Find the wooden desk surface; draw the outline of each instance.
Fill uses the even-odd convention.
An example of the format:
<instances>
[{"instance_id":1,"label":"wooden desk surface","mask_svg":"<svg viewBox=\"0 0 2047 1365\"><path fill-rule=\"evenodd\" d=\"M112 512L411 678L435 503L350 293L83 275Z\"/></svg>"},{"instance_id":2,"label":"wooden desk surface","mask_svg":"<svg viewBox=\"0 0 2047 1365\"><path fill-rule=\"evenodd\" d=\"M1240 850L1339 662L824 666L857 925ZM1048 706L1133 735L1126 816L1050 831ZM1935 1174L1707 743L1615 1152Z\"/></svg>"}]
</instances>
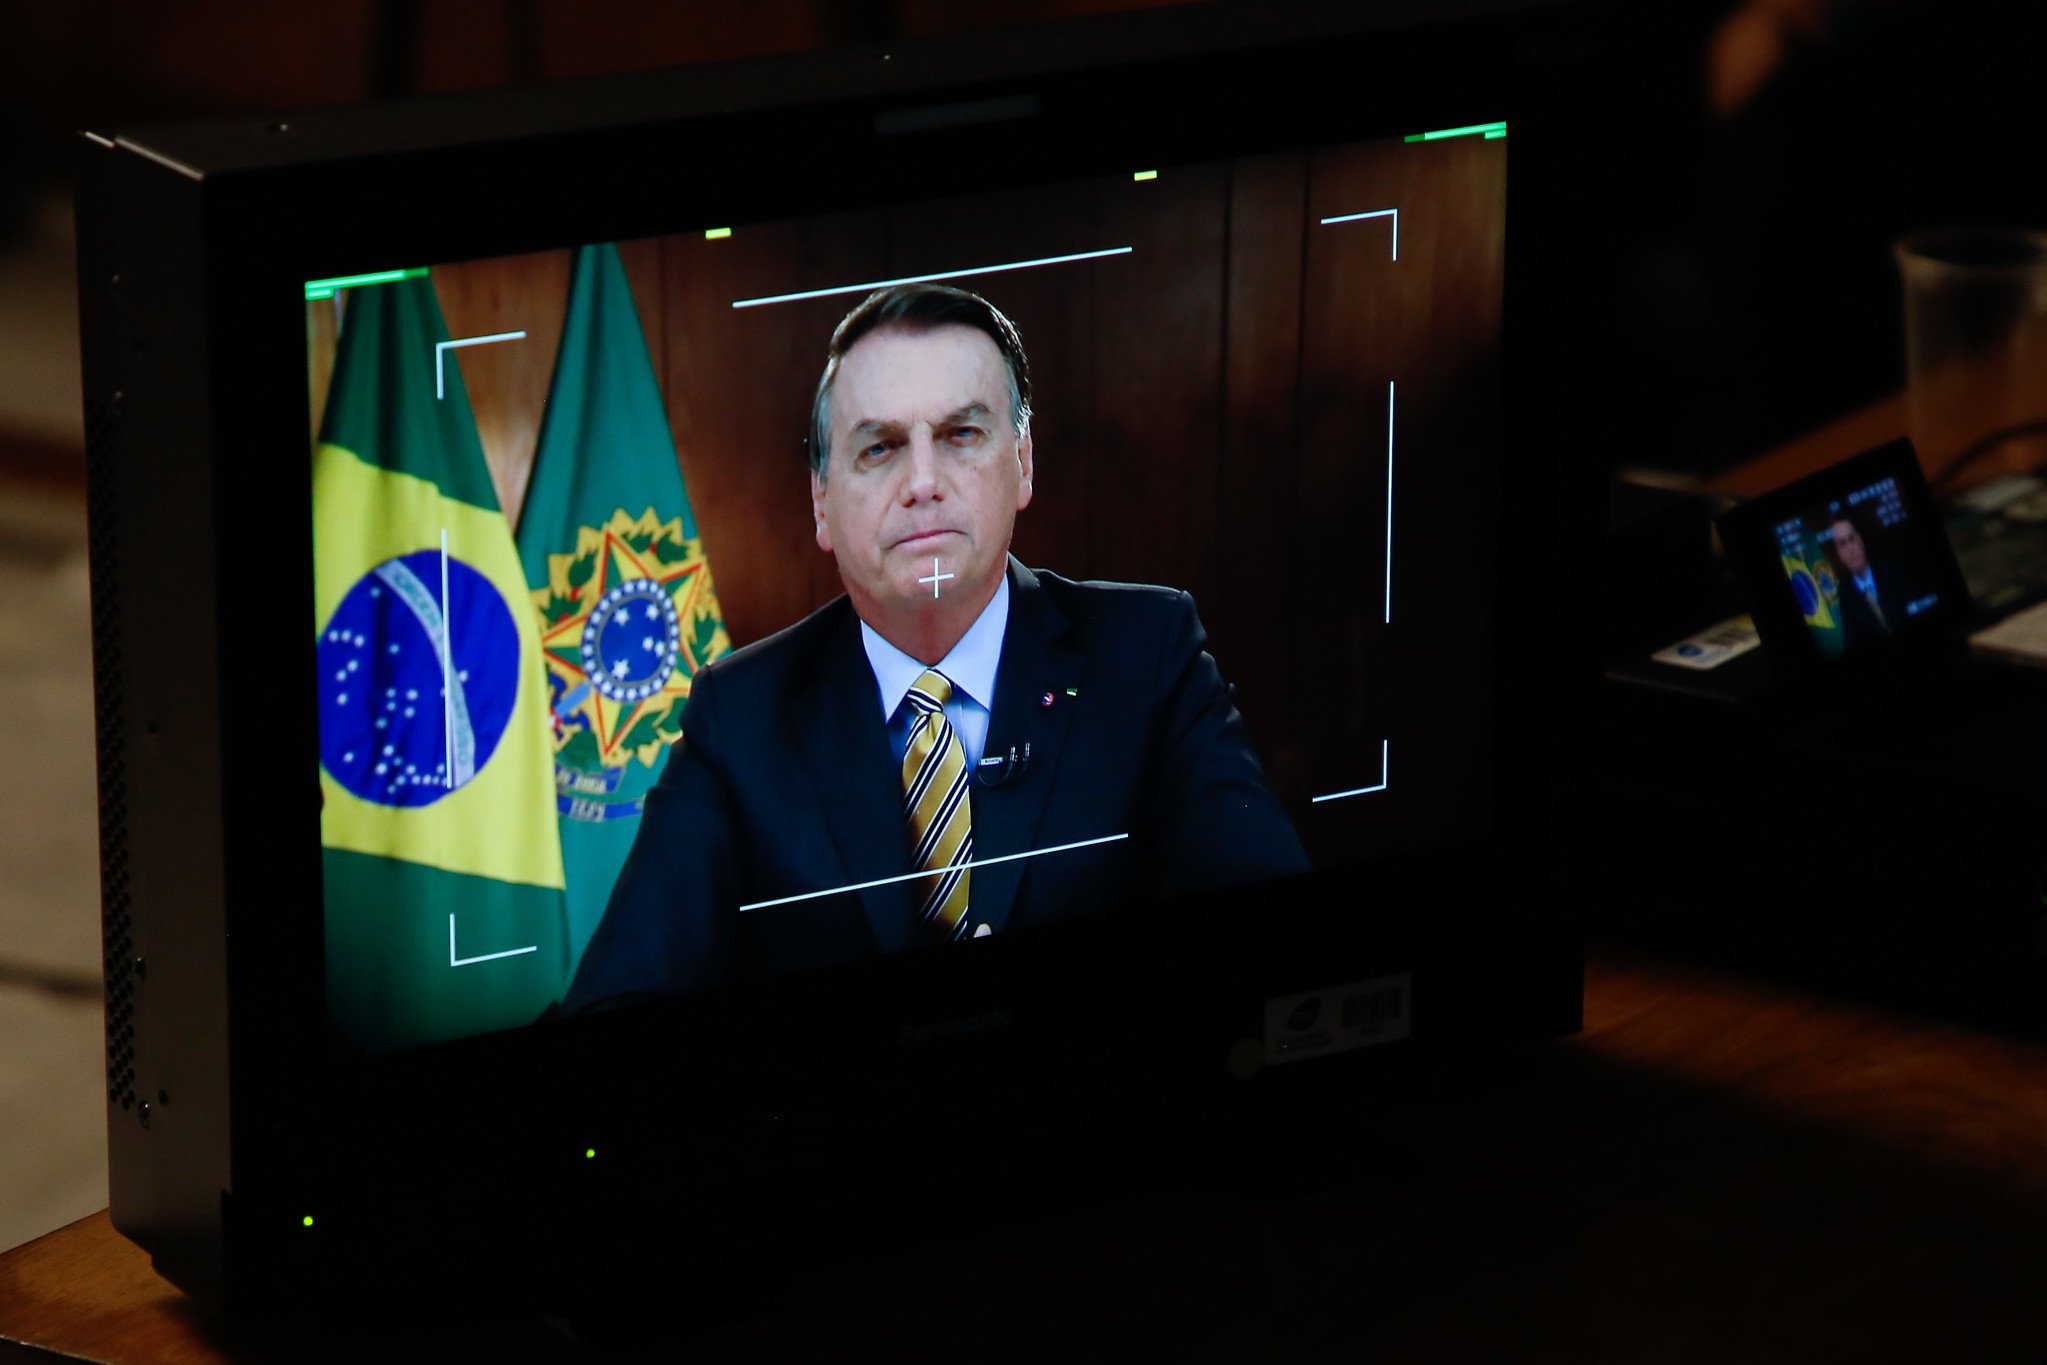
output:
<instances>
[{"instance_id":1,"label":"wooden desk surface","mask_svg":"<svg viewBox=\"0 0 2047 1365\"><path fill-rule=\"evenodd\" d=\"M791 1277L766 1315L634 1358L722 1360L1036 1360L1120 1355L1241 1361L1344 1358L1680 1361L2043 1359L2047 1342L2047 1048L1823 998L1806 991L1609 950L1589 959L1585 1031L1578 1037L1455 1059L1419 1070L1363 1134L1332 1130L1331 1141L1358 1140L1355 1172L1302 1194L1187 1189ZM0 1336L119 1363L293 1360L325 1356L308 1332L285 1342L215 1325L161 1281L100 1214L0 1257ZM376 1349L376 1358L581 1360L595 1358L536 1321Z\"/></svg>"},{"instance_id":2,"label":"wooden desk surface","mask_svg":"<svg viewBox=\"0 0 2047 1365\"><path fill-rule=\"evenodd\" d=\"M1768 492L1806 474L1816 472L1850 456L1905 435L1906 415L1904 396L1895 394L1829 423L1756 458L1736 466L1707 481L1706 488L1711 492L1748 497ZM1930 480L1941 472L1928 470Z\"/></svg>"}]
</instances>

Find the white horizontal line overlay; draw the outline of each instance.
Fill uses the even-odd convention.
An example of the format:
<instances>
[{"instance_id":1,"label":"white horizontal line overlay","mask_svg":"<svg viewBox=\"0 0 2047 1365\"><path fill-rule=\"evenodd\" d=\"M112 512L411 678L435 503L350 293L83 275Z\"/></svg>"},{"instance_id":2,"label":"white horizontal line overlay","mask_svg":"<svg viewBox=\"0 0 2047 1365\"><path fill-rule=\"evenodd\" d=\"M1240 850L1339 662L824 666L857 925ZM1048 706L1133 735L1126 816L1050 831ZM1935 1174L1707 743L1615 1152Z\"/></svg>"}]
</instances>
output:
<instances>
[{"instance_id":1,"label":"white horizontal line overlay","mask_svg":"<svg viewBox=\"0 0 2047 1365\"><path fill-rule=\"evenodd\" d=\"M451 912L449 919L450 967L457 967L537 952L537 945L464 958L458 956L456 946L456 916Z\"/></svg>"},{"instance_id":2,"label":"white horizontal line overlay","mask_svg":"<svg viewBox=\"0 0 2047 1365\"><path fill-rule=\"evenodd\" d=\"M436 399L445 399L445 353L452 349L522 339L528 335L525 331L521 330L449 340L436 343L435 354L436 382Z\"/></svg>"},{"instance_id":3,"label":"white horizontal line overlay","mask_svg":"<svg viewBox=\"0 0 2047 1365\"><path fill-rule=\"evenodd\" d=\"M866 293L900 284L930 282L1092 260L1131 253L1135 248L1123 246L1070 254L1003 263L783 294L736 300L730 305L735 309L747 308L854 293Z\"/></svg>"},{"instance_id":4,"label":"white horizontal line overlay","mask_svg":"<svg viewBox=\"0 0 2047 1365\"><path fill-rule=\"evenodd\" d=\"M1379 792L1387 790L1389 769L1388 764L1389 741L1382 740L1381 765L1381 777L1376 785L1361 787L1313 797L1310 804L1325 802Z\"/></svg>"},{"instance_id":5,"label":"white horizontal line overlay","mask_svg":"<svg viewBox=\"0 0 2047 1365\"><path fill-rule=\"evenodd\" d=\"M938 875L953 870L949 866L920 871L770 900L740 905L739 910L743 912L851 892ZM971 861L963 865L970 869L1123 840L1130 836L1126 833L1117 834Z\"/></svg>"},{"instance_id":6,"label":"white horizontal line overlay","mask_svg":"<svg viewBox=\"0 0 2047 1365\"><path fill-rule=\"evenodd\" d=\"M1392 242L1391 259L1398 261L1399 212L1397 208L1384 209L1350 214L1325 217L1319 220L1320 225L1330 225L1391 216L1392 220Z\"/></svg>"}]
</instances>

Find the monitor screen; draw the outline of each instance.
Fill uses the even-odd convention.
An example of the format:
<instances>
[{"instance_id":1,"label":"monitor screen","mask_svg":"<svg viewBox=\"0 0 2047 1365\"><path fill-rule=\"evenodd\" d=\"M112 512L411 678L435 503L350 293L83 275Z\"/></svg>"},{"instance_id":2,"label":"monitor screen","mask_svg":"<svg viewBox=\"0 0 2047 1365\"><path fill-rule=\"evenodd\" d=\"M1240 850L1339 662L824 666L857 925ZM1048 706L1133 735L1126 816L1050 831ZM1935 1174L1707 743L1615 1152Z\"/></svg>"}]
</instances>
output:
<instances>
[{"instance_id":1,"label":"monitor screen","mask_svg":"<svg viewBox=\"0 0 2047 1365\"><path fill-rule=\"evenodd\" d=\"M1924 527L1916 526L1896 477L1888 476L1825 501L1774 526L1786 580L1814 643L1828 657L1864 647L1893 636L1909 622L1938 606L1943 599L1925 564Z\"/></svg>"},{"instance_id":2,"label":"monitor screen","mask_svg":"<svg viewBox=\"0 0 2047 1365\"><path fill-rule=\"evenodd\" d=\"M1899 439L1867 451L1723 512L1718 525L1729 564L1748 601L1764 646L1786 677L1828 686L1827 680L1900 675L1898 665L1920 655L1931 662L1947 653L1974 608L1911 443Z\"/></svg>"},{"instance_id":3,"label":"monitor screen","mask_svg":"<svg viewBox=\"0 0 2047 1365\"><path fill-rule=\"evenodd\" d=\"M972 952L971 940L1175 894L1266 881L1468 835L1487 818L1486 633L1505 218L1507 129L1497 123L1043 185L1004 185L990 167L915 202L771 222L683 224L664 236L307 282L327 992L336 1045L375 1052L527 1024L549 1015L906 950ZM834 351L834 331L860 308L862 333Z\"/></svg>"}]
</instances>

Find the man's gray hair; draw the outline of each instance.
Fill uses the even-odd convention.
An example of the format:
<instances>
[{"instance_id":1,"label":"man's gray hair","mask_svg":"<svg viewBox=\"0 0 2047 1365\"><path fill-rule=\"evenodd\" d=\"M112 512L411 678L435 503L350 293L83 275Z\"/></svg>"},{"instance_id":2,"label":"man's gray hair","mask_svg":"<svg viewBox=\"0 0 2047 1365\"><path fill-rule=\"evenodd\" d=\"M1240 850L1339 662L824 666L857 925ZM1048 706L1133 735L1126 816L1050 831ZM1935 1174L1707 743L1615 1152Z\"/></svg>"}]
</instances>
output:
<instances>
[{"instance_id":1,"label":"man's gray hair","mask_svg":"<svg viewBox=\"0 0 2047 1365\"><path fill-rule=\"evenodd\" d=\"M827 361L815 393L807 454L812 472L822 478L829 466L831 394L842 358L856 343L874 331L887 327L902 327L920 332L943 326L964 325L989 335L1003 358L1007 375L1011 412L1019 436L1027 430L1031 414L1029 365L1017 329L1011 320L985 298L966 290L933 283L898 284L871 294L839 323L830 340Z\"/></svg>"}]
</instances>

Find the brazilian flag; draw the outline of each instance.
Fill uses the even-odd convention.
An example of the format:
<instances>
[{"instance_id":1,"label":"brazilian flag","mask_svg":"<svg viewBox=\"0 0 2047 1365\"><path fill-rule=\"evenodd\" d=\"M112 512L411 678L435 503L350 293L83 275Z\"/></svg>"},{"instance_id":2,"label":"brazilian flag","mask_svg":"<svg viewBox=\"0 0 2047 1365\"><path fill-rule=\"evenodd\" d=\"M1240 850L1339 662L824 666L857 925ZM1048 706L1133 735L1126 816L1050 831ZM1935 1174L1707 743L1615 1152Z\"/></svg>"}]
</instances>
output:
<instances>
[{"instance_id":1,"label":"brazilian flag","mask_svg":"<svg viewBox=\"0 0 2047 1365\"><path fill-rule=\"evenodd\" d=\"M730 648L640 321L618 251L609 244L579 248L575 256L563 337L517 538L547 669L561 847L566 874L572 967L594 931L638 828L643 800L680 731L682 713L695 672Z\"/></svg>"},{"instance_id":2,"label":"brazilian flag","mask_svg":"<svg viewBox=\"0 0 2047 1365\"><path fill-rule=\"evenodd\" d=\"M1780 557L1785 574L1811 634L1822 653L1830 657L1840 654L1844 644L1838 607L1838 586L1830 564L1821 548L1801 536L1796 544L1780 544Z\"/></svg>"},{"instance_id":3,"label":"brazilian flag","mask_svg":"<svg viewBox=\"0 0 2047 1365\"><path fill-rule=\"evenodd\" d=\"M568 967L562 863L554 827L551 749L539 645L511 531L493 490L467 396L429 278L350 289L314 465L315 572L327 978L330 1021L344 1041L369 1051L405 1047L529 1023L559 998Z\"/></svg>"}]
</instances>

